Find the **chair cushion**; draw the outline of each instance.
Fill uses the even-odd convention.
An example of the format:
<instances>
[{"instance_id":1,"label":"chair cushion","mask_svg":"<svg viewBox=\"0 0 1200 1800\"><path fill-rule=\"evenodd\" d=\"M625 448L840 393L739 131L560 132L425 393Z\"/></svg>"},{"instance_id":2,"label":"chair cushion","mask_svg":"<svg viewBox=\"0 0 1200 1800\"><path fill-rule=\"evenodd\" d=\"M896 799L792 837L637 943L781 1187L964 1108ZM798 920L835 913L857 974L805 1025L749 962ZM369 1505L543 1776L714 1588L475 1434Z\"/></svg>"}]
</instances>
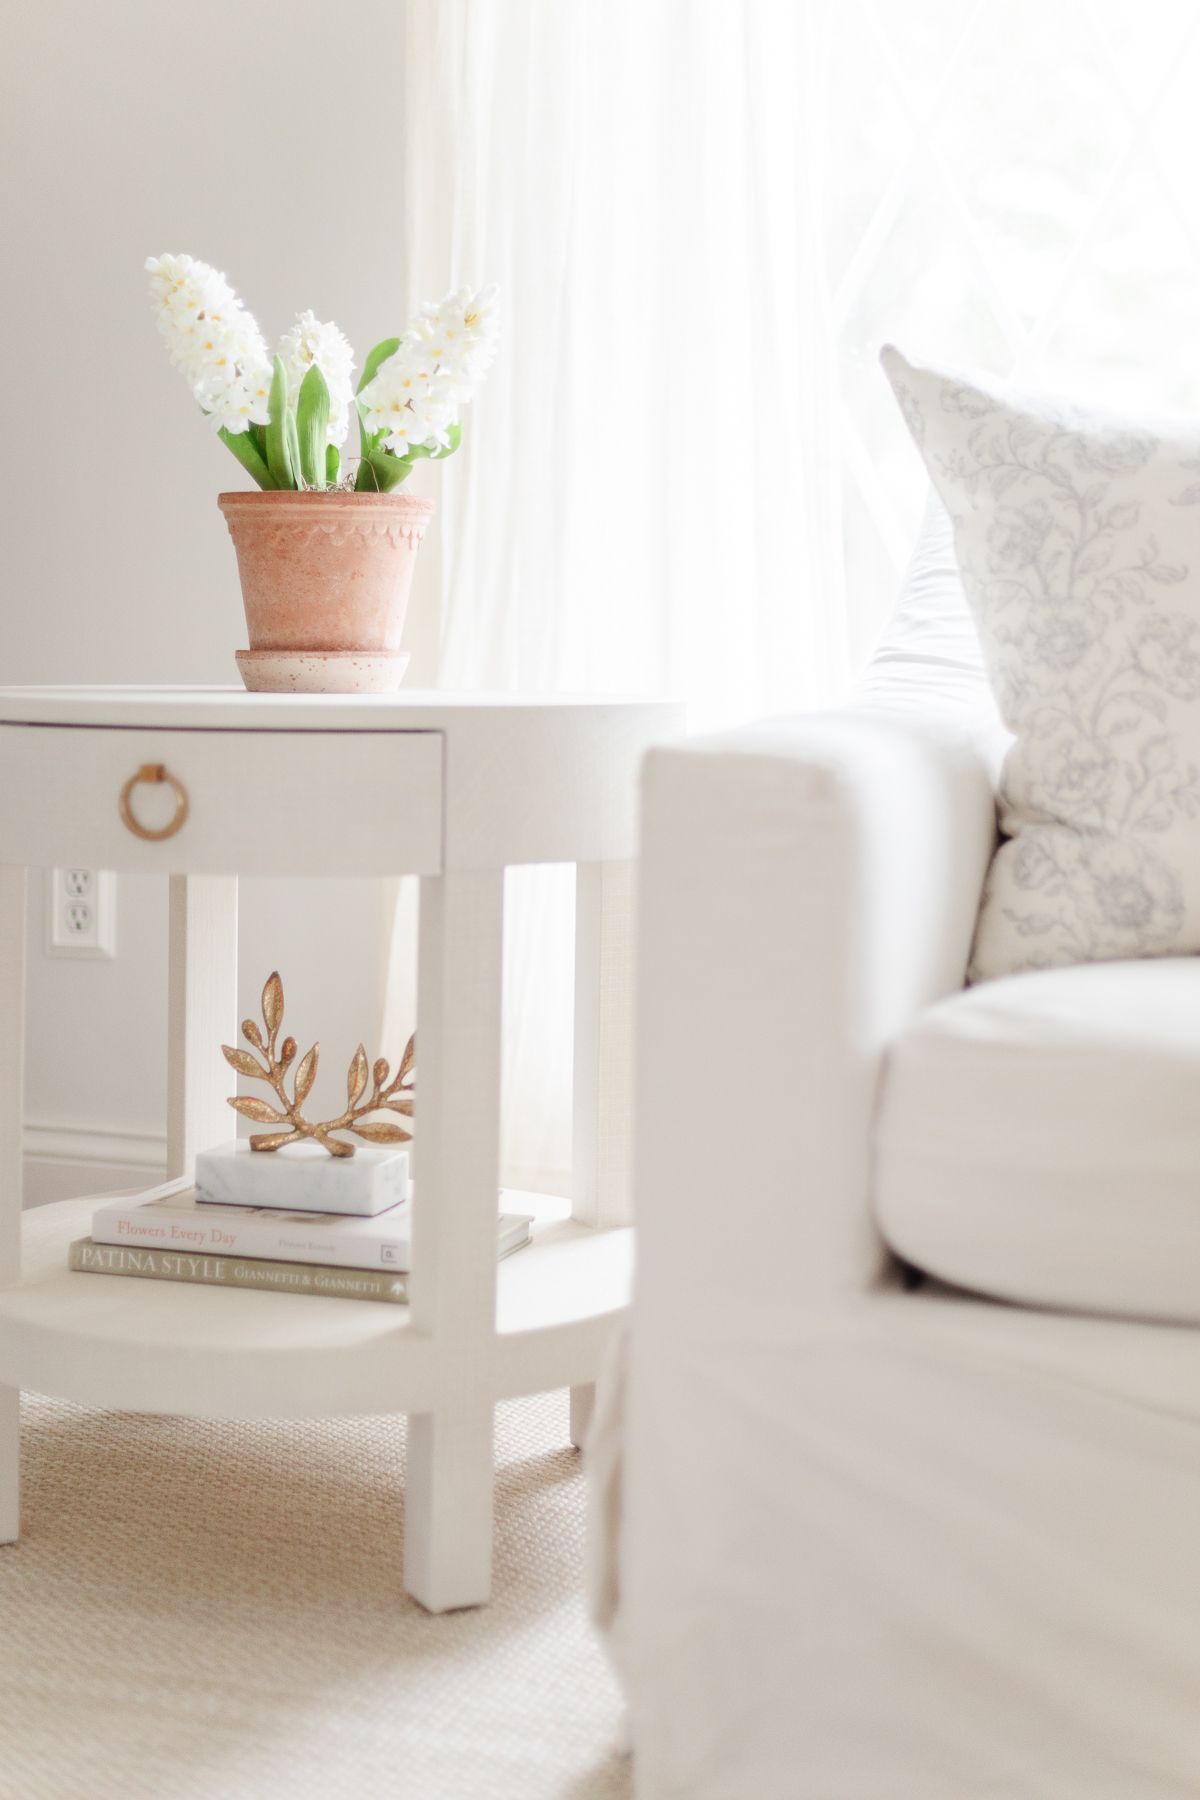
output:
<instances>
[{"instance_id":1,"label":"chair cushion","mask_svg":"<svg viewBox=\"0 0 1200 1800\"><path fill-rule=\"evenodd\" d=\"M926 1011L893 1045L884 1079L876 1141L875 1204L883 1235L902 1257L946 1281L1017 1302L1200 1323L1200 959L1163 959L1101 964L1010 976L960 993Z\"/></svg>"}]
</instances>

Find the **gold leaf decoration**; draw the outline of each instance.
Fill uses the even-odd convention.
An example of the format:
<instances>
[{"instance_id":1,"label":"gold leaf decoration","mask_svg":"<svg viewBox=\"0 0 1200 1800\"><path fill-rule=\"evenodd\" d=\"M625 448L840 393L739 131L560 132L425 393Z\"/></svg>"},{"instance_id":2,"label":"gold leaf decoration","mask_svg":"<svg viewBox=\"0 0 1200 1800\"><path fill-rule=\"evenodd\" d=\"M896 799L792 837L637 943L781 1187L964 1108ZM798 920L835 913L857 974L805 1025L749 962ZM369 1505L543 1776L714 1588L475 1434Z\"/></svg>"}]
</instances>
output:
<instances>
[{"instance_id":1,"label":"gold leaf decoration","mask_svg":"<svg viewBox=\"0 0 1200 1800\"><path fill-rule=\"evenodd\" d=\"M410 1141L411 1135L400 1127L391 1123L366 1121L358 1124L353 1128L357 1135L370 1142L383 1143L396 1143Z\"/></svg>"},{"instance_id":2,"label":"gold leaf decoration","mask_svg":"<svg viewBox=\"0 0 1200 1800\"><path fill-rule=\"evenodd\" d=\"M296 1040L289 1035L275 1053L284 1013L284 990L278 971L272 973L263 989L262 1007L267 1039L253 1020L242 1021L242 1035L263 1059L231 1046L221 1046L225 1059L241 1074L266 1082L283 1108L281 1112L260 1098L231 1096L227 1103L243 1117L287 1128L250 1136L250 1149L267 1153L308 1137L316 1141L334 1158L353 1157L355 1146L332 1134L345 1130L371 1143L391 1144L411 1141L411 1133L389 1121L369 1119L372 1112L387 1111L412 1117L414 1080L410 1078L415 1065L415 1035L409 1039L399 1069L388 1086L389 1062L381 1056L369 1066L364 1045L359 1045L350 1064L347 1079L348 1105L339 1117L319 1122L308 1121L300 1109L315 1083L320 1044L314 1043L295 1069L290 1097L285 1080L298 1051Z\"/></svg>"},{"instance_id":3,"label":"gold leaf decoration","mask_svg":"<svg viewBox=\"0 0 1200 1800\"><path fill-rule=\"evenodd\" d=\"M298 1107L307 1097L314 1083L317 1071L319 1054L319 1044L314 1044L301 1060L296 1072L294 1086L295 1102Z\"/></svg>"},{"instance_id":4,"label":"gold leaf decoration","mask_svg":"<svg viewBox=\"0 0 1200 1800\"><path fill-rule=\"evenodd\" d=\"M349 1068L347 1080L347 1095L349 1106L354 1107L361 1097L366 1088L368 1076L368 1065L364 1046L360 1044L357 1048Z\"/></svg>"},{"instance_id":5,"label":"gold leaf decoration","mask_svg":"<svg viewBox=\"0 0 1200 1800\"><path fill-rule=\"evenodd\" d=\"M247 1096L235 1096L228 1102L239 1114L260 1123L282 1123L287 1116L260 1099Z\"/></svg>"},{"instance_id":6,"label":"gold leaf decoration","mask_svg":"<svg viewBox=\"0 0 1200 1800\"><path fill-rule=\"evenodd\" d=\"M267 1151L279 1148L284 1144L294 1140L296 1134L290 1130L267 1134L252 1134L249 1140L252 1150L259 1151Z\"/></svg>"},{"instance_id":7,"label":"gold leaf decoration","mask_svg":"<svg viewBox=\"0 0 1200 1800\"><path fill-rule=\"evenodd\" d=\"M284 997L280 974L276 971L270 975L264 987L262 998L262 1007L264 1019L273 1042L281 1023L284 1009Z\"/></svg>"},{"instance_id":8,"label":"gold leaf decoration","mask_svg":"<svg viewBox=\"0 0 1200 1800\"><path fill-rule=\"evenodd\" d=\"M415 1051L416 1043L415 1034L408 1040L400 1065L390 1086L385 1092L389 1095L401 1090L407 1076L413 1067L415 1060Z\"/></svg>"}]
</instances>

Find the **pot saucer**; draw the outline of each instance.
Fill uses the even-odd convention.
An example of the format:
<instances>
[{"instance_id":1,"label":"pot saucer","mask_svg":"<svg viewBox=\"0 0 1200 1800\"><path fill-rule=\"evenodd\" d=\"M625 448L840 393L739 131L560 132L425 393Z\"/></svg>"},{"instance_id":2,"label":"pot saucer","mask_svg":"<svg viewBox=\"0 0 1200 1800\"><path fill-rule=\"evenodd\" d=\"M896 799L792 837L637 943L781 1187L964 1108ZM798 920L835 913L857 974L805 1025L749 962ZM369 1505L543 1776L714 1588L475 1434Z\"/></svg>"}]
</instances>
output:
<instances>
[{"instance_id":1,"label":"pot saucer","mask_svg":"<svg viewBox=\"0 0 1200 1800\"><path fill-rule=\"evenodd\" d=\"M410 660L408 654L341 651L238 650L235 659L245 687L251 692L352 694L383 693L397 689Z\"/></svg>"}]
</instances>

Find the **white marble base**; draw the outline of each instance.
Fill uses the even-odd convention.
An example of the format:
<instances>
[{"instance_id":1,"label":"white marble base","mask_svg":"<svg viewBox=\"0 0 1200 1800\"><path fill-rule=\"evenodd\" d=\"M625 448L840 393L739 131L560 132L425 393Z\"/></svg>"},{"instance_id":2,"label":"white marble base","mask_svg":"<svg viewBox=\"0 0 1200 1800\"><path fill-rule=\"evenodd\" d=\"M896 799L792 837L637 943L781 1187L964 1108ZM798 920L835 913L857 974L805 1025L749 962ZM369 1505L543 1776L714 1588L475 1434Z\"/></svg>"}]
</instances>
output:
<instances>
[{"instance_id":1,"label":"white marble base","mask_svg":"<svg viewBox=\"0 0 1200 1800\"><path fill-rule=\"evenodd\" d=\"M334 1158L312 1140L291 1144L272 1152L253 1152L245 1139L231 1141L197 1155L195 1181L198 1196L205 1201L288 1210L374 1216L409 1199L409 1151L384 1145L357 1145L353 1158Z\"/></svg>"}]
</instances>

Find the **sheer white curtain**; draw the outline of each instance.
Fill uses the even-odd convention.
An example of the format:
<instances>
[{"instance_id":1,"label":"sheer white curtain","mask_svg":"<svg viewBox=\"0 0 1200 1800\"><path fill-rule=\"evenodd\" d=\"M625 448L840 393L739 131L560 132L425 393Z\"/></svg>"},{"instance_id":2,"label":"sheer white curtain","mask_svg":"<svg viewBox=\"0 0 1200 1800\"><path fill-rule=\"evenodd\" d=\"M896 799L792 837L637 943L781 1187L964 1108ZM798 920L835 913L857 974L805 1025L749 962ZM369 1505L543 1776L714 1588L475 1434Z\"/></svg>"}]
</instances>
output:
<instances>
[{"instance_id":1,"label":"sheer white curtain","mask_svg":"<svg viewBox=\"0 0 1200 1800\"><path fill-rule=\"evenodd\" d=\"M414 284L434 293L451 280L498 281L504 297L503 351L470 419L465 450L436 475L438 565L416 604L440 615L438 682L445 687L685 696L703 721L802 704L828 694L849 666L840 551L832 361L819 254L820 106L827 9L690 0L408 0L405 91L398 103ZM569 1165L572 881L567 870L509 878L508 977L514 1004L506 1011L505 1172L512 1183L561 1185Z\"/></svg>"},{"instance_id":2,"label":"sheer white curtain","mask_svg":"<svg viewBox=\"0 0 1200 1800\"><path fill-rule=\"evenodd\" d=\"M836 590L838 514L831 488L834 384L819 247L822 140L825 7L688 0L410 0L403 150L418 264L427 283L454 277L499 281L505 304L504 351L470 422L467 451L441 481L441 680L463 686L655 692L678 688L728 713L823 692L846 666L845 620ZM824 588L819 601L797 599L811 579Z\"/></svg>"},{"instance_id":3,"label":"sheer white curtain","mask_svg":"<svg viewBox=\"0 0 1200 1800\"><path fill-rule=\"evenodd\" d=\"M923 481L874 359L885 337L942 356L1170 403L1200 405L1200 190L1196 186L1198 57L1189 0L747 0L406 0L394 159L403 180L409 303L459 280L500 282L506 315L502 354L470 418L464 451L432 476L439 515L424 549L414 672L448 687L680 695L702 724L822 701L836 692L886 614L923 498ZM554 870L511 882L508 953L514 1003L506 1017L505 1145L509 1181L560 1186L569 1162L570 878ZM408 969L403 903L394 956L397 993Z\"/></svg>"}]
</instances>

